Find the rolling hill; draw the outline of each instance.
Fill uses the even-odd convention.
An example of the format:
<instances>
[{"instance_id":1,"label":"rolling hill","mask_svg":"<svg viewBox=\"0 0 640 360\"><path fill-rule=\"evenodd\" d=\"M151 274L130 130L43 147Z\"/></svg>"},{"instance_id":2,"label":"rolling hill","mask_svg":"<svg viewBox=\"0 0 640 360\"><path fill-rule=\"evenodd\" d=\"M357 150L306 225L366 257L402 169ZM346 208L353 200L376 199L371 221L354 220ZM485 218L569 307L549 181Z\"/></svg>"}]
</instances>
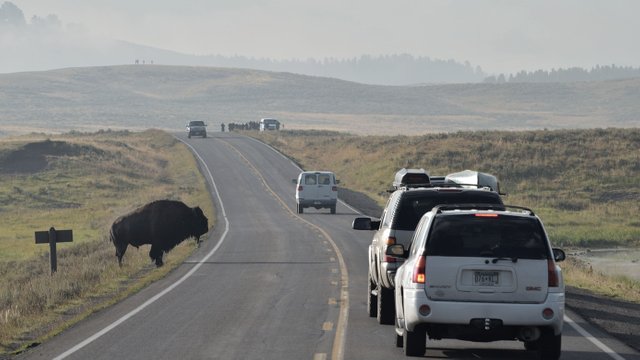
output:
<instances>
[{"instance_id":1,"label":"rolling hill","mask_svg":"<svg viewBox=\"0 0 640 360\"><path fill-rule=\"evenodd\" d=\"M157 128L180 131L188 120L198 119L205 120L215 132L222 122L244 123L266 117L278 117L288 129L324 129L350 132L358 134L418 134L449 131L498 129L502 130L580 128L639 127L640 121L640 78L605 82L434 85L426 86L384 86L366 85L329 78L242 69L151 65L125 65L104 67L72 68L47 71L0 74L0 133L5 135L33 131L55 132L90 131L101 129L134 129Z\"/></svg>"}]
</instances>

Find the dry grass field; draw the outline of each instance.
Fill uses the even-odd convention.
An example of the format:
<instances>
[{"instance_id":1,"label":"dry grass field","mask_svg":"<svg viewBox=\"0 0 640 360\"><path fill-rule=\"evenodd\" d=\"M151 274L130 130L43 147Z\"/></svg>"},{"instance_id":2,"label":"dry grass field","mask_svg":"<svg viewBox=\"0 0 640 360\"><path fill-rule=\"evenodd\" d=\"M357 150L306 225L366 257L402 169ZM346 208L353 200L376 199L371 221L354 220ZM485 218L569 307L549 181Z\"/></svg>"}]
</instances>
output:
<instances>
[{"instance_id":1,"label":"dry grass field","mask_svg":"<svg viewBox=\"0 0 640 360\"><path fill-rule=\"evenodd\" d=\"M191 206L201 206L213 227L214 213L206 186L192 155L184 145L168 134L157 130L150 130L141 133L105 131L94 133L77 133L54 136L35 134L0 141L0 229L0 315L0 354L17 351L33 342L38 342L101 307L106 306L164 275L183 261L195 247L194 241L187 241L165 256L165 266L156 270L148 256L148 246L130 249L125 256L123 268L118 267L114 248L108 238L109 228L115 218L149 201L168 198L181 200ZM73 229L74 242L58 244L58 272L50 276L49 245L35 245L34 231L48 230L52 226L61 229Z\"/></svg>"}]
</instances>

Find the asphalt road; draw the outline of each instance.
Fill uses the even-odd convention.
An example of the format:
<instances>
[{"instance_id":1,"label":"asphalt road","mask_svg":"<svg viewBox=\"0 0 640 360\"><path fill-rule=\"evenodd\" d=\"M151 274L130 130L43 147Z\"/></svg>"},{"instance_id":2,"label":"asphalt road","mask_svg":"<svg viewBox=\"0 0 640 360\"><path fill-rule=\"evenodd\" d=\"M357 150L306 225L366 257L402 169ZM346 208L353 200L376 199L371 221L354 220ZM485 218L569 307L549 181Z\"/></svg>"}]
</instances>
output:
<instances>
[{"instance_id":1,"label":"asphalt road","mask_svg":"<svg viewBox=\"0 0 640 360\"><path fill-rule=\"evenodd\" d=\"M402 349L396 347L393 327L378 325L365 311L367 249L372 232L350 230L350 225L357 211L343 203L339 204L336 215L330 215L328 210L305 209L305 214L296 215L293 180L300 170L289 160L255 140L229 133L210 133L210 138L187 138L181 134L177 135L190 146L200 159L217 207L217 225L193 256L169 276L116 305L92 316L45 343L21 355L19 359L232 359L403 359ZM640 359L640 354L593 328L575 314L566 312L571 321L565 324L562 359ZM440 359L536 359L536 353L527 353L519 342L474 343L459 341L429 341L426 357Z\"/></svg>"}]
</instances>

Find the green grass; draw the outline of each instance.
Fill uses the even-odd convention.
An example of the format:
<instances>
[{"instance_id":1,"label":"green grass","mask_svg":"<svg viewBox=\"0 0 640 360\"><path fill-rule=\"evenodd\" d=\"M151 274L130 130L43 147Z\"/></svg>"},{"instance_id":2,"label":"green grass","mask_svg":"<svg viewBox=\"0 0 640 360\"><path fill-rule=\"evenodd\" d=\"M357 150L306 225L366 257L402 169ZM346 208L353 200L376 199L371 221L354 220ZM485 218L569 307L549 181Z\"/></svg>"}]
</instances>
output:
<instances>
[{"instance_id":1,"label":"green grass","mask_svg":"<svg viewBox=\"0 0 640 360\"><path fill-rule=\"evenodd\" d=\"M60 155L46 155L47 167L40 171L19 174L0 172L0 228L4 229L0 235L0 354L18 351L29 344L50 336L89 313L114 302L163 276L181 263L194 250L194 242L185 242L165 256L165 266L157 270L148 257L148 246L127 251L122 269L118 267L114 248L108 239L109 227L116 217L150 201L165 198L182 200L190 206L201 206L213 227L214 214L205 181L198 171L196 161L184 145L164 132L152 130L139 133L103 131L89 134L75 133L51 137L51 141L69 145L76 150ZM58 244L58 272L51 277L49 269L49 247L45 244L35 244L34 231L48 230L52 226L61 229L73 229L74 242ZM46 140L47 136L35 134L0 142L0 168L6 168L8 158L18 150Z\"/></svg>"}]
</instances>

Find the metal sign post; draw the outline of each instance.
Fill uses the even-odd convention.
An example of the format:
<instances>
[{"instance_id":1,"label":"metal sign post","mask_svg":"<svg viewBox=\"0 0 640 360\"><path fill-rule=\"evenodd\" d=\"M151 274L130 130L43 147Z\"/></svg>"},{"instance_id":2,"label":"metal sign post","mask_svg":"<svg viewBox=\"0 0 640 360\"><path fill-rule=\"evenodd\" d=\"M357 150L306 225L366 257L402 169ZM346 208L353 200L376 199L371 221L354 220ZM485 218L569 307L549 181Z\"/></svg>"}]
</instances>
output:
<instances>
[{"instance_id":1,"label":"metal sign post","mask_svg":"<svg viewBox=\"0 0 640 360\"><path fill-rule=\"evenodd\" d=\"M48 231L39 231L35 232L35 243L37 244L48 243L50 247L50 252L51 274L53 275L57 270L57 262L56 243L61 242L72 242L73 239L72 230L57 230L52 226Z\"/></svg>"}]
</instances>

